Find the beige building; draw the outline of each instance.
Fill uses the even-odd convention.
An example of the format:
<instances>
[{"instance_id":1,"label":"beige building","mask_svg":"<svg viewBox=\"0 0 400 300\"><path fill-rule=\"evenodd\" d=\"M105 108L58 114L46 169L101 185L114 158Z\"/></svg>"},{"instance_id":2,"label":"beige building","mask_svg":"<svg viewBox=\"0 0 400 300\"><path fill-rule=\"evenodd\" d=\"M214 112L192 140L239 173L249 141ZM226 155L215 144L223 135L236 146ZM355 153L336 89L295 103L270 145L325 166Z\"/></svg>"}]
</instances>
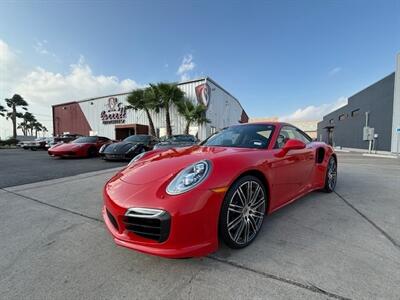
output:
<instances>
[{"instance_id":1,"label":"beige building","mask_svg":"<svg viewBox=\"0 0 400 300\"><path fill-rule=\"evenodd\" d=\"M284 121L286 122L293 125L297 127L309 135L311 138L316 139L317 137L317 126L318 122L317 120L313 121L293 120L289 121ZM258 117L254 118L249 118L249 122L278 122L280 118L276 117Z\"/></svg>"}]
</instances>

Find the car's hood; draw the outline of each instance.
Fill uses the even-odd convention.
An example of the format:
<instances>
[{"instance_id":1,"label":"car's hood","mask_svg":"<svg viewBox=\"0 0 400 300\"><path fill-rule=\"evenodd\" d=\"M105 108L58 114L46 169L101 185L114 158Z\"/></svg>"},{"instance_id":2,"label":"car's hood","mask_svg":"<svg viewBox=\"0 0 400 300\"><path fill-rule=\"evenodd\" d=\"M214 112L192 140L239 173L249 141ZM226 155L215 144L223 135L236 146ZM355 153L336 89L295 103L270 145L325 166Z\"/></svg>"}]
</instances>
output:
<instances>
[{"instance_id":1,"label":"car's hood","mask_svg":"<svg viewBox=\"0 0 400 300\"><path fill-rule=\"evenodd\" d=\"M59 143L61 144L57 144L50 150L61 151L68 151L76 149L78 149L87 145L88 144L82 143L83 144L67 143Z\"/></svg>"},{"instance_id":2,"label":"car's hood","mask_svg":"<svg viewBox=\"0 0 400 300\"><path fill-rule=\"evenodd\" d=\"M143 143L137 142L120 142L116 143L110 144L104 149L103 153L111 154L112 153L125 153L134 146Z\"/></svg>"},{"instance_id":3,"label":"car's hood","mask_svg":"<svg viewBox=\"0 0 400 300\"><path fill-rule=\"evenodd\" d=\"M146 184L164 177L167 178L172 177L184 168L198 161L205 159L212 161L219 158L237 154L237 153L249 151L249 149L228 147L209 147L194 145L194 146L183 148L174 148L167 150L154 150L137 162L121 171L118 177L125 182L132 184Z\"/></svg>"}]
</instances>

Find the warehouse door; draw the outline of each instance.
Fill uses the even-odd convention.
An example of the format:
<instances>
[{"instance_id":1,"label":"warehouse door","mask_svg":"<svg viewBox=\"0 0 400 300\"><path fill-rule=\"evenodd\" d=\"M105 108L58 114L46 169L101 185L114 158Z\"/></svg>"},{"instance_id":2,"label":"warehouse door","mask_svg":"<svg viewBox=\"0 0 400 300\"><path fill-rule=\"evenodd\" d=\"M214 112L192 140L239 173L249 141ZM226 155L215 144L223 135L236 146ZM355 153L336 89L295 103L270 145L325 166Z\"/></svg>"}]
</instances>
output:
<instances>
[{"instance_id":1,"label":"warehouse door","mask_svg":"<svg viewBox=\"0 0 400 300\"><path fill-rule=\"evenodd\" d=\"M115 128L115 134L116 140L121 140L125 139L125 138L135 134L135 128L133 127L130 127L126 128Z\"/></svg>"},{"instance_id":2,"label":"warehouse door","mask_svg":"<svg viewBox=\"0 0 400 300\"><path fill-rule=\"evenodd\" d=\"M132 135L139 134L148 134L149 132L149 126L140 124L123 124L119 125L115 125L115 139L118 140L122 140Z\"/></svg>"}]
</instances>

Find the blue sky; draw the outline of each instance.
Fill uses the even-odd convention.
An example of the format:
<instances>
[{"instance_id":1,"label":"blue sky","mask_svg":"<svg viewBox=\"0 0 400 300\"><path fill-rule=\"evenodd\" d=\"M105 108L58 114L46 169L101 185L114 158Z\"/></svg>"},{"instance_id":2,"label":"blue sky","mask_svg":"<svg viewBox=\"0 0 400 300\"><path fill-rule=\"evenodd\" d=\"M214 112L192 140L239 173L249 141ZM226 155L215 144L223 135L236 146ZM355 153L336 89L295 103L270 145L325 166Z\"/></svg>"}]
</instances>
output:
<instances>
[{"instance_id":1,"label":"blue sky","mask_svg":"<svg viewBox=\"0 0 400 300\"><path fill-rule=\"evenodd\" d=\"M319 107L325 104L323 111L333 107L335 103L394 71L396 53L400 52L400 1L173 1L73 1L36 2L25 1L0 3L0 39L14 57L19 69L25 69L24 82L2 84L1 98L18 86L31 97L40 97L44 89L34 91L37 81L51 80L55 75L67 76L74 71L72 65L90 69L90 74L101 81L98 76L117 76L117 89L121 81L128 79L139 85L157 81L178 81L182 75L189 78L209 75L239 99L250 116L288 116L297 110L312 106ZM55 92L46 96L48 102L60 102L64 94ZM36 75L42 78L28 81L25 77L38 67L44 72ZM8 68L0 76L6 82L13 81ZM177 75L178 68L186 56L186 72ZM37 100L34 104L45 107L45 100ZM95 89L92 96L96 95L104 89Z\"/></svg>"}]
</instances>

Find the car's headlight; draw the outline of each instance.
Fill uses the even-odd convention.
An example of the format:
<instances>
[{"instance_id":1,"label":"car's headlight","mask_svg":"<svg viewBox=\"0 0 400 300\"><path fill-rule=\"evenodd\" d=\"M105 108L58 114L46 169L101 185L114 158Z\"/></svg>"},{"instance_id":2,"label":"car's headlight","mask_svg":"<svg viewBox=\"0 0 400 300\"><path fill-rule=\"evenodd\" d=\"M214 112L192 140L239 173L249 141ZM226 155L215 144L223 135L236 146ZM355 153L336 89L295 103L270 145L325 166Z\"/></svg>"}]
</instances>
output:
<instances>
[{"instance_id":1,"label":"car's headlight","mask_svg":"<svg viewBox=\"0 0 400 300\"><path fill-rule=\"evenodd\" d=\"M128 166L130 166L144 156L145 152L141 153L137 155L129 162Z\"/></svg>"},{"instance_id":2,"label":"car's headlight","mask_svg":"<svg viewBox=\"0 0 400 300\"><path fill-rule=\"evenodd\" d=\"M208 175L212 166L208 160L202 160L183 169L171 182L167 187L166 192L170 195L176 195L181 194L188 191L192 189L202 182Z\"/></svg>"}]
</instances>

